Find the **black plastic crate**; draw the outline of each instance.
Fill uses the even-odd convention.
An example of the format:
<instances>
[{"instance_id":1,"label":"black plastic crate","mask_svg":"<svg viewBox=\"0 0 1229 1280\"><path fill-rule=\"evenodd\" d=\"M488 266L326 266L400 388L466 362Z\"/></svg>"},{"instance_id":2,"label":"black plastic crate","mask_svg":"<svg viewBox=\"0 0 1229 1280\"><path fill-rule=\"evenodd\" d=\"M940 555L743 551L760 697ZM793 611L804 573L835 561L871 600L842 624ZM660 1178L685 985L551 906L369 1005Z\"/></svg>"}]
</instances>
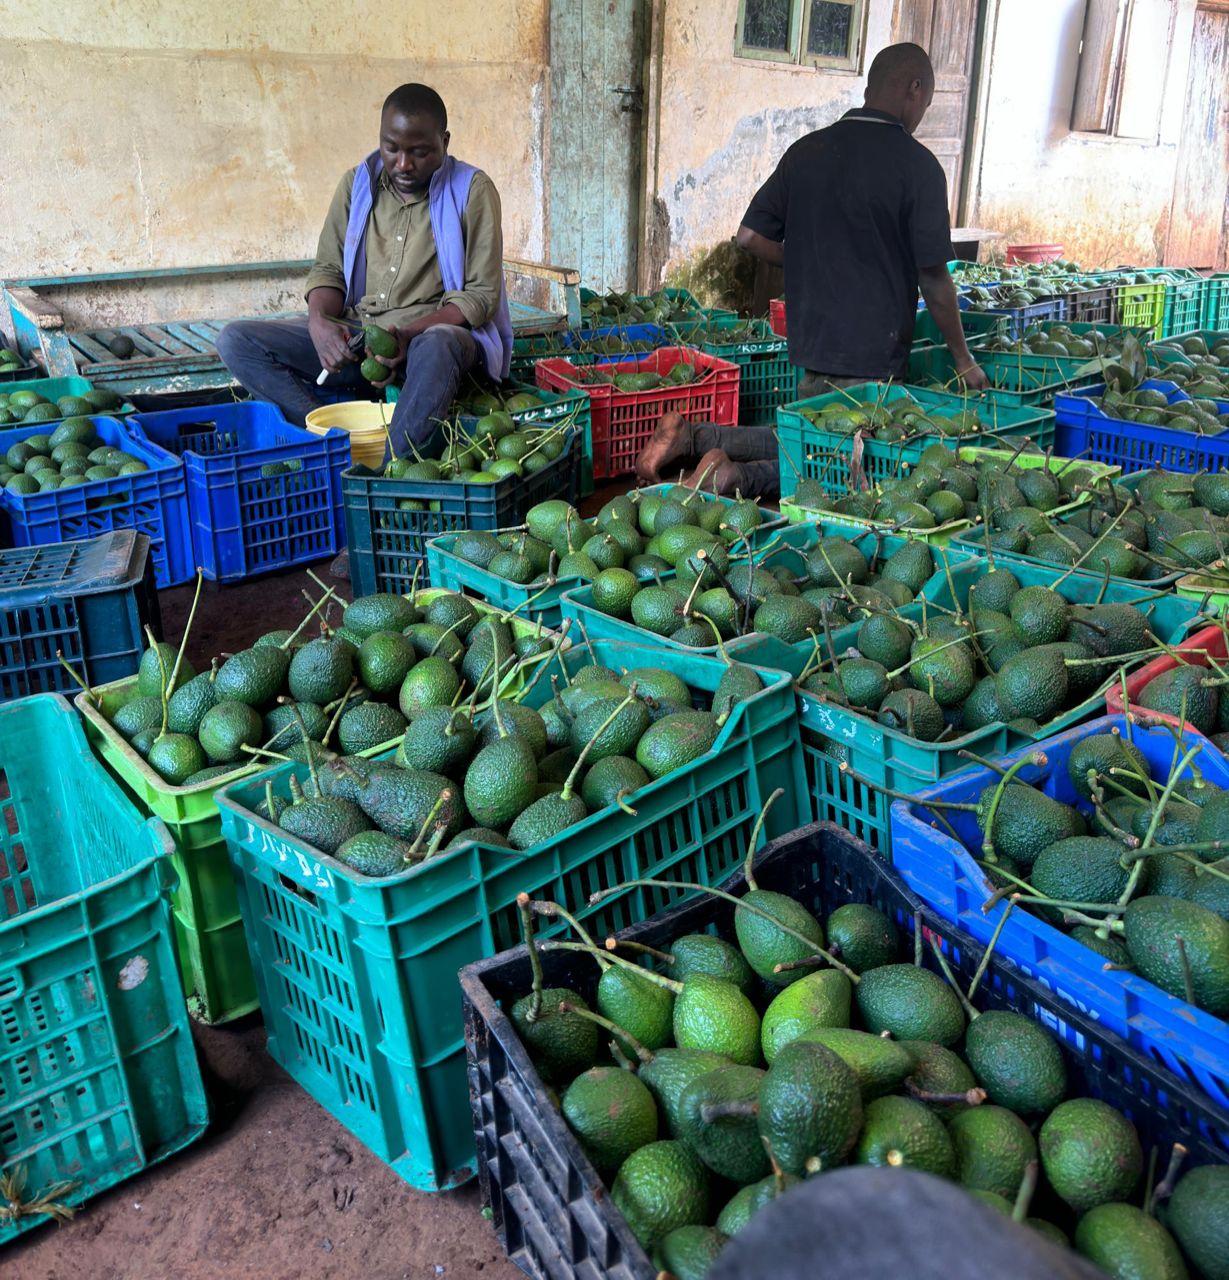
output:
<instances>
[{"instance_id":1,"label":"black plastic crate","mask_svg":"<svg viewBox=\"0 0 1229 1280\"><path fill-rule=\"evenodd\" d=\"M387 479L369 468L356 465L341 475L352 588L355 597L381 592L405 594L412 590L418 565L418 586L427 584L426 546L437 535L468 529L495 531L519 526L529 508L542 501L558 497L575 504L579 499L583 444L581 431L573 430L564 453L539 473L519 478L511 476L491 484Z\"/></svg>"},{"instance_id":2,"label":"black plastic crate","mask_svg":"<svg viewBox=\"0 0 1229 1280\"><path fill-rule=\"evenodd\" d=\"M531 1277L554 1280L655 1280L657 1274L551 1099L504 1010L531 988L531 972L524 946L461 969L467 1056L483 1197L492 1210L493 1225L511 1260ZM1099 1097L1123 1111L1137 1126L1145 1151L1157 1147L1162 1171L1173 1142L1180 1141L1190 1152L1184 1167L1229 1161L1229 1114L1022 975L1012 964L993 955L973 1002L981 1009L1012 1009L1030 1015L1054 1031L1068 1068L1069 1094ZM845 902L870 903L895 919L903 941L917 918L925 934L938 940L954 973L966 989L985 950L929 911L867 846L832 823L814 823L763 848L755 862L757 885L795 897L822 918ZM683 933L710 931L733 940L733 905L711 897L696 897L618 935L660 947ZM542 952L546 986L570 986L591 1001L600 975L592 959L580 953ZM746 885L740 873L722 885L737 895ZM927 967L939 970L928 945L922 951ZM1061 1025L1078 1034L1064 1037Z\"/></svg>"},{"instance_id":3,"label":"black plastic crate","mask_svg":"<svg viewBox=\"0 0 1229 1280\"><path fill-rule=\"evenodd\" d=\"M43 692L76 692L78 687L59 659L58 654L93 688L135 674L145 643L144 628L148 625L160 638L161 622L149 538L126 528L91 539L0 551L0 701Z\"/></svg>"},{"instance_id":4,"label":"black plastic crate","mask_svg":"<svg viewBox=\"0 0 1229 1280\"><path fill-rule=\"evenodd\" d=\"M1111 287L1099 287L1073 293L1067 296L1067 322L1072 323L1109 324L1113 313L1114 297L1115 290Z\"/></svg>"}]
</instances>

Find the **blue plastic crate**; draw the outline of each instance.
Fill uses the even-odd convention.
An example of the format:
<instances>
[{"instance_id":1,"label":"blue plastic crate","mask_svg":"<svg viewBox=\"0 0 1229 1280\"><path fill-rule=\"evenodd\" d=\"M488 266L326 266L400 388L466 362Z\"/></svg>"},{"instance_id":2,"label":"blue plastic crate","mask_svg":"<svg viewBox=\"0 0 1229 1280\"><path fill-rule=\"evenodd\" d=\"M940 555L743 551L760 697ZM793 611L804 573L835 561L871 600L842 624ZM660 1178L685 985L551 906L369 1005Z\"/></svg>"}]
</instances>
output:
<instances>
[{"instance_id":1,"label":"blue plastic crate","mask_svg":"<svg viewBox=\"0 0 1229 1280\"><path fill-rule=\"evenodd\" d=\"M207 1106L176 963L169 901L171 840L161 821L141 819L116 782L90 754L78 718L63 697L43 694L0 707L0 769L5 783L0 828L0 1171L25 1177L24 1203L64 1183L52 1198L75 1207L195 1141L206 1128ZM0 1218L0 1244L50 1220L42 1214Z\"/></svg>"},{"instance_id":2,"label":"blue plastic crate","mask_svg":"<svg viewBox=\"0 0 1229 1280\"><path fill-rule=\"evenodd\" d=\"M320 437L286 422L277 407L264 402L243 402L136 415L130 420L132 432L184 460L195 561L209 580L227 582L336 555L345 537L340 474L350 466L349 433L332 429Z\"/></svg>"},{"instance_id":3,"label":"blue plastic crate","mask_svg":"<svg viewBox=\"0 0 1229 1280\"><path fill-rule=\"evenodd\" d=\"M986 308L982 314L1004 318L1006 333L1013 338L1021 337L1033 325L1061 322L1068 318L1068 306L1065 298L1052 298L1042 300L1027 306L1015 308Z\"/></svg>"},{"instance_id":4,"label":"blue plastic crate","mask_svg":"<svg viewBox=\"0 0 1229 1280\"><path fill-rule=\"evenodd\" d=\"M605 326L565 332L562 336L564 351L560 353L570 359L575 354L588 357L592 362L605 363L628 359L629 351L605 353L592 349L591 344L605 338L618 338L627 343L649 343L647 350L667 345L676 345L675 338L659 325L646 323L617 326Z\"/></svg>"},{"instance_id":5,"label":"blue plastic crate","mask_svg":"<svg viewBox=\"0 0 1229 1280\"><path fill-rule=\"evenodd\" d=\"M1125 474L1156 467L1186 473L1223 469L1229 459L1229 432L1218 435L1201 435L1169 427L1142 424L1115 418L1105 412L1096 401L1104 394L1105 384L1099 384L1056 396L1055 402L1056 428L1056 452L1062 456L1077 457L1120 466ZM1170 403L1190 398L1173 383L1157 380L1146 380L1142 387L1163 390ZM1220 402L1223 412L1229 412L1229 402Z\"/></svg>"},{"instance_id":6,"label":"blue plastic crate","mask_svg":"<svg viewBox=\"0 0 1229 1280\"><path fill-rule=\"evenodd\" d=\"M56 655L60 655L92 688L135 674L145 643L144 628L148 625L160 638L161 622L147 537L130 530L119 530L86 541L0 550L0 699L7 700L41 692L76 692L78 686Z\"/></svg>"},{"instance_id":7,"label":"blue plastic crate","mask_svg":"<svg viewBox=\"0 0 1229 1280\"><path fill-rule=\"evenodd\" d=\"M1203 1089L1220 1105L1229 1104L1229 1024L1167 993L1134 973L1104 970L1105 959L1021 907L1012 910L995 949L1080 1012L1101 1023L1171 1071ZM960 840L933 826L925 810L925 801L971 802L1000 775L990 769L973 767L927 790L919 790L913 802L895 801L891 814L893 861L913 890L936 912L986 943L1004 910L1001 903L985 913L981 907L993 891L971 850L980 848L981 837L971 813L945 812ZM1063 803L1074 803L1077 797L1067 771L1067 761L1074 744L1091 735L1116 730L1138 746L1155 770L1167 773L1174 759L1174 738L1166 728L1142 728L1123 717L1109 715L998 759L1005 767L1041 748L1047 761L1044 766L1025 765L1018 776L1022 782L1037 783L1046 794ZM1187 734L1188 747L1198 740L1203 748L1192 763L1210 783L1229 788L1229 761L1199 734Z\"/></svg>"},{"instance_id":8,"label":"blue plastic crate","mask_svg":"<svg viewBox=\"0 0 1229 1280\"><path fill-rule=\"evenodd\" d=\"M158 587L174 586L194 576L193 552L184 464L160 448L133 435L119 419L96 415L90 419L101 441L126 451L149 467L145 473L89 482L79 486L26 495L0 490L0 506L7 516L14 547L38 546L88 538L117 529L134 529L148 536ZM35 434L46 434L47 424L14 427L0 432L0 456L13 445Z\"/></svg>"}]
</instances>

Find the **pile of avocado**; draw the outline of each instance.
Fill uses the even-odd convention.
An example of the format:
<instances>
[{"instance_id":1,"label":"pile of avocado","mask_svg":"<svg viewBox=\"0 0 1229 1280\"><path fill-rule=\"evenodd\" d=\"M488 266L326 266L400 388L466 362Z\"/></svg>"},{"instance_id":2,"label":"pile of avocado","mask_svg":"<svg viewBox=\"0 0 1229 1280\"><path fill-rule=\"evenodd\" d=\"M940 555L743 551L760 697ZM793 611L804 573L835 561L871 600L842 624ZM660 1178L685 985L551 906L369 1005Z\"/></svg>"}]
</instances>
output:
<instances>
[{"instance_id":1,"label":"pile of avocado","mask_svg":"<svg viewBox=\"0 0 1229 1280\"><path fill-rule=\"evenodd\" d=\"M1151 350L1162 362L1172 353L1176 356L1185 356L1195 365L1196 373L1209 373L1214 375L1219 371L1229 368L1229 335L1215 334L1211 348L1205 338L1198 334L1178 336L1152 344ZM1181 368L1182 364L1174 364L1171 368Z\"/></svg>"},{"instance_id":2,"label":"pile of avocado","mask_svg":"<svg viewBox=\"0 0 1229 1280\"><path fill-rule=\"evenodd\" d=\"M392 459L383 469L385 478L414 481L494 484L506 478L539 474L564 454L575 428L575 415L549 423L531 421L518 423L512 415L544 405L538 393L524 390L501 401L492 395L465 406L449 429L447 445L438 459L407 456ZM428 510L429 502L407 499L398 503L399 510Z\"/></svg>"},{"instance_id":3,"label":"pile of avocado","mask_svg":"<svg viewBox=\"0 0 1229 1280\"><path fill-rule=\"evenodd\" d=\"M1086 281L1074 280L1070 277L1082 275L1084 269L1073 261L1058 258L1041 264L1033 263L1022 264L990 261L983 263L961 263L950 273L953 281L959 284L990 283L1014 283L1029 287L1029 280L1039 281L1042 285L1066 292L1076 292L1090 287Z\"/></svg>"},{"instance_id":4,"label":"pile of avocado","mask_svg":"<svg viewBox=\"0 0 1229 1280\"><path fill-rule=\"evenodd\" d=\"M21 356L16 350L6 347L0 347L0 373L14 372L27 367L23 362Z\"/></svg>"},{"instance_id":5,"label":"pile of avocado","mask_svg":"<svg viewBox=\"0 0 1229 1280\"><path fill-rule=\"evenodd\" d=\"M798 414L820 430L846 436L858 433L875 440L892 443L917 441L930 436L968 440L972 437L993 430L993 420L983 422L977 409L972 406L946 413L927 409L906 392L895 399L859 402L847 395L841 395L819 408L800 408ZM984 410L992 415L993 405Z\"/></svg>"},{"instance_id":6,"label":"pile of avocado","mask_svg":"<svg viewBox=\"0 0 1229 1280\"><path fill-rule=\"evenodd\" d=\"M984 1203L1108 1268L1113 1275L1178 1280L1186 1275L1180 1246L1197 1265L1223 1264L1217 1250L1229 1217L1229 1168L1209 1166L1186 1173L1162 1211L1166 1226L1133 1203L1144 1183L1146 1160L1135 1125L1115 1106L1074 1092L1063 1053L1050 1032L1024 1013L982 1010L951 982L910 959L890 919L872 906L847 902L821 921L793 898L757 887L752 879L734 912L732 938L699 933L680 936L647 953L591 948L600 972L592 1004L575 988L544 986L542 977L510 1009L510 1017L545 1082L558 1092L560 1110L630 1228L660 1271L687 1280L701 1280L725 1245L761 1209L801 1180L847 1164L915 1169L955 1181ZM559 917L556 903L527 903L523 910Z\"/></svg>"},{"instance_id":7,"label":"pile of avocado","mask_svg":"<svg viewBox=\"0 0 1229 1280\"><path fill-rule=\"evenodd\" d=\"M0 426L40 424L99 413L113 413L122 407L123 401L117 394L107 388L91 388L79 395L68 394L53 402L33 389L21 389L6 393L0 386Z\"/></svg>"},{"instance_id":8,"label":"pile of avocado","mask_svg":"<svg viewBox=\"0 0 1229 1280\"><path fill-rule=\"evenodd\" d=\"M760 675L751 667L729 664L710 700L670 671L651 667L619 671L593 664L573 668L540 710L507 698L477 698L490 690L489 669L508 670L518 659L514 637L499 616L466 613L464 597L451 598L452 630L466 644L457 667L440 655L419 658L400 685L399 704L407 724L394 758L382 760L344 758L311 767L308 780L290 779L288 795L270 795L271 817L287 832L365 876L395 876L435 853L475 841L498 849L525 850L556 839L590 815L617 805L631 812L638 791L711 752L736 703L762 690ZM475 688L467 706L458 705L468 682Z\"/></svg>"},{"instance_id":9,"label":"pile of avocado","mask_svg":"<svg viewBox=\"0 0 1229 1280\"><path fill-rule=\"evenodd\" d=\"M790 501L810 510L827 510L886 523L902 529L929 531L960 521L987 522L996 529L1004 519L1009 525L1032 518L1017 514L1025 511L1046 512L1076 500L1096 476L1089 468L1070 460L1056 460L1043 467L1020 467L1016 454L1009 458L982 458L969 463L941 444L929 445L908 473L886 481L873 489L854 490L831 500L817 479L800 479Z\"/></svg>"},{"instance_id":10,"label":"pile of avocado","mask_svg":"<svg viewBox=\"0 0 1229 1280\"><path fill-rule=\"evenodd\" d=\"M610 385L617 391L631 393L667 389L688 385L696 381L700 376L694 364L685 359L680 359L664 374L654 370L641 370L622 372L612 372L613 366L600 364L575 369L571 375L575 381L588 385Z\"/></svg>"},{"instance_id":11,"label":"pile of avocado","mask_svg":"<svg viewBox=\"0 0 1229 1280\"><path fill-rule=\"evenodd\" d=\"M1229 398L1229 386L1223 373L1213 376L1199 374L1185 366L1168 366L1159 376L1180 386L1184 397L1171 402L1165 391L1158 387L1141 387L1122 393L1110 387L1096 402L1109 417L1152 426L1162 426L1199 435L1221 435L1229 426L1229 410L1223 406Z\"/></svg>"},{"instance_id":12,"label":"pile of avocado","mask_svg":"<svg viewBox=\"0 0 1229 1280\"><path fill-rule=\"evenodd\" d=\"M123 449L105 444L100 438L91 419L84 416L67 417L49 434L33 434L10 446L0 467L0 480L8 493L23 496L143 473L149 469L147 464Z\"/></svg>"},{"instance_id":13,"label":"pile of avocado","mask_svg":"<svg viewBox=\"0 0 1229 1280\"><path fill-rule=\"evenodd\" d=\"M1116 732L1092 734L1076 743L1068 757L1067 776L1079 798L1077 804L1063 804L1044 789L1006 775L986 786L971 810L983 843L974 850L993 885L1019 886L1026 899L1016 907L1039 915L1124 971L1136 973L1168 993L1222 1019L1229 1015L1229 858L1223 854L1229 835L1229 794L1195 771L1173 781L1150 767L1143 753L1125 737ZM1201 686L1208 668L1183 666L1146 686L1144 706L1178 717L1182 703L1211 702L1213 719L1218 698Z\"/></svg>"},{"instance_id":14,"label":"pile of avocado","mask_svg":"<svg viewBox=\"0 0 1229 1280\"><path fill-rule=\"evenodd\" d=\"M453 548L456 555L509 582L531 584L576 577L589 583L605 571L619 570L619 580L625 572L641 582L651 582L655 575L672 571L680 560L704 547L713 551L744 542L760 527L764 515L753 500L740 497L732 500L706 495L690 487L676 486L652 494L639 491L610 500L592 521L584 519L570 504L556 498L536 505L527 512L525 530L497 534L472 530L458 534ZM672 528L686 528L690 533L663 537Z\"/></svg>"},{"instance_id":15,"label":"pile of avocado","mask_svg":"<svg viewBox=\"0 0 1229 1280\"><path fill-rule=\"evenodd\" d=\"M1100 478L1084 488L1091 500L1072 511L1051 518L1031 508L993 511L986 543L989 549L1021 553L1053 565L1078 567L1088 572L1144 581L1166 578L1203 567L1223 558L1229 531L1229 472L1174 473L1157 469L1133 477L1130 489L1116 480Z\"/></svg>"},{"instance_id":16,"label":"pile of avocado","mask_svg":"<svg viewBox=\"0 0 1229 1280\"><path fill-rule=\"evenodd\" d=\"M332 742L345 756L368 751L402 736L420 689L451 700L468 680L489 692L492 675L475 627L483 615L464 597L446 592L420 606L414 597L379 594L362 598L345 608L342 627L307 639L306 632L322 600L295 632L275 631L262 634L250 648L211 663L210 670L197 674L190 663L170 644L150 645L141 657L134 696L115 711L111 724L160 776L174 786L196 786L257 762L276 763L278 759L325 761L333 758ZM517 634L496 618L490 625L519 659L550 651L546 635ZM168 692L164 726L163 688Z\"/></svg>"},{"instance_id":17,"label":"pile of avocado","mask_svg":"<svg viewBox=\"0 0 1229 1280\"><path fill-rule=\"evenodd\" d=\"M1002 333L987 339L980 349L988 352L1087 359L1099 356L1117 356L1121 351L1121 337L1105 333L1096 327L1077 334L1067 325L1058 323L1031 327L1021 338L1013 339Z\"/></svg>"},{"instance_id":18,"label":"pile of avocado","mask_svg":"<svg viewBox=\"0 0 1229 1280\"><path fill-rule=\"evenodd\" d=\"M1001 566L982 575L969 592L967 610L952 612L930 603L923 618L910 620L881 609L860 623L852 650L826 656L818 643L811 664L799 675L799 688L813 696L871 718L920 742L944 741L1002 722L1036 734L1064 709L1083 703L1126 667L1157 651L1146 608L1127 603L1073 604L1051 586L1023 586L1009 568ZM843 581L853 587L866 570L852 547L839 562Z\"/></svg>"},{"instance_id":19,"label":"pile of avocado","mask_svg":"<svg viewBox=\"0 0 1229 1280\"><path fill-rule=\"evenodd\" d=\"M695 319L699 313L698 308L669 297L666 290L662 289L651 294L641 295L613 291L603 295L593 297L582 303L582 316L585 328L644 323L652 323L662 325Z\"/></svg>"},{"instance_id":20,"label":"pile of avocado","mask_svg":"<svg viewBox=\"0 0 1229 1280\"><path fill-rule=\"evenodd\" d=\"M969 302L969 310L981 312L1011 310L1025 308L1072 290L1060 287L1056 278L1030 276L1023 281L992 285L973 285L964 292Z\"/></svg>"}]
</instances>

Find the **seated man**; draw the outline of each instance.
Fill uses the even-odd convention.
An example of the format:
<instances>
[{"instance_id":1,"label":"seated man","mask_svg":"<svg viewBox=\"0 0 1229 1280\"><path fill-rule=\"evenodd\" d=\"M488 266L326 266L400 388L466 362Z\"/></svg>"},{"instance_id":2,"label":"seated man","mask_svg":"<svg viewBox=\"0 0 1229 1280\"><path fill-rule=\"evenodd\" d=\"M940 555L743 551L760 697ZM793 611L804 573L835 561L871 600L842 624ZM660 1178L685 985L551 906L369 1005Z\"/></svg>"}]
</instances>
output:
<instances>
[{"instance_id":1,"label":"seated man","mask_svg":"<svg viewBox=\"0 0 1229 1280\"><path fill-rule=\"evenodd\" d=\"M227 368L253 397L274 402L291 422L302 426L309 411L338 397L322 395L317 384L323 368L329 388L353 390L357 398L382 387L404 368L404 385L390 420L391 450L396 457L415 451L437 457L445 442L441 425L463 376L471 369L498 381L507 377L512 349L512 335L502 270L503 251L499 195L487 174L449 156L446 106L433 88L409 83L391 92L383 105L378 149L342 178L332 199L306 286L307 316L283 320L238 321L224 327L216 346ZM350 341L364 323L375 323L393 334L398 350L392 357L374 357L388 369L388 378L369 385L358 372L363 347Z\"/></svg>"}]
</instances>

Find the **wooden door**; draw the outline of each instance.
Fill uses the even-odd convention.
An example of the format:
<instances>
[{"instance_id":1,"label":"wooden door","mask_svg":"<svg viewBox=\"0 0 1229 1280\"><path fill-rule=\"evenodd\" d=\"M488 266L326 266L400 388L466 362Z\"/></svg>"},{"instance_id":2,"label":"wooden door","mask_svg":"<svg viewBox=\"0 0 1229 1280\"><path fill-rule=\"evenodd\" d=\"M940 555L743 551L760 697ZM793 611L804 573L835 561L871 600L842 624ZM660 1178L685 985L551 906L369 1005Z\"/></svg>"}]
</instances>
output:
<instances>
[{"instance_id":1,"label":"wooden door","mask_svg":"<svg viewBox=\"0 0 1229 1280\"><path fill-rule=\"evenodd\" d=\"M551 152L549 182L551 261L580 269L582 284L595 290L630 289L635 285L639 215L646 0L552 0L550 12L551 44Z\"/></svg>"},{"instance_id":2,"label":"wooden door","mask_svg":"<svg viewBox=\"0 0 1229 1280\"><path fill-rule=\"evenodd\" d=\"M953 224L957 223L969 120L978 15L978 0L897 0L893 17L892 42L914 42L928 51L936 73L935 97L915 136L938 157L947 176L950 212Z\"/></svg>"},{"instance_id":3,"label":"wooden door","mask_svg":"<svg viewBox=\"0 0 1229 1280\"><path fill-rule=\"evenodd\" d=\"M1225 270L1229 265L1229 101L1224 87L1229 83L1229 3L1200 1L1195 17L1186 103L1164 263Z\"/></svg>"}]
</instances>

